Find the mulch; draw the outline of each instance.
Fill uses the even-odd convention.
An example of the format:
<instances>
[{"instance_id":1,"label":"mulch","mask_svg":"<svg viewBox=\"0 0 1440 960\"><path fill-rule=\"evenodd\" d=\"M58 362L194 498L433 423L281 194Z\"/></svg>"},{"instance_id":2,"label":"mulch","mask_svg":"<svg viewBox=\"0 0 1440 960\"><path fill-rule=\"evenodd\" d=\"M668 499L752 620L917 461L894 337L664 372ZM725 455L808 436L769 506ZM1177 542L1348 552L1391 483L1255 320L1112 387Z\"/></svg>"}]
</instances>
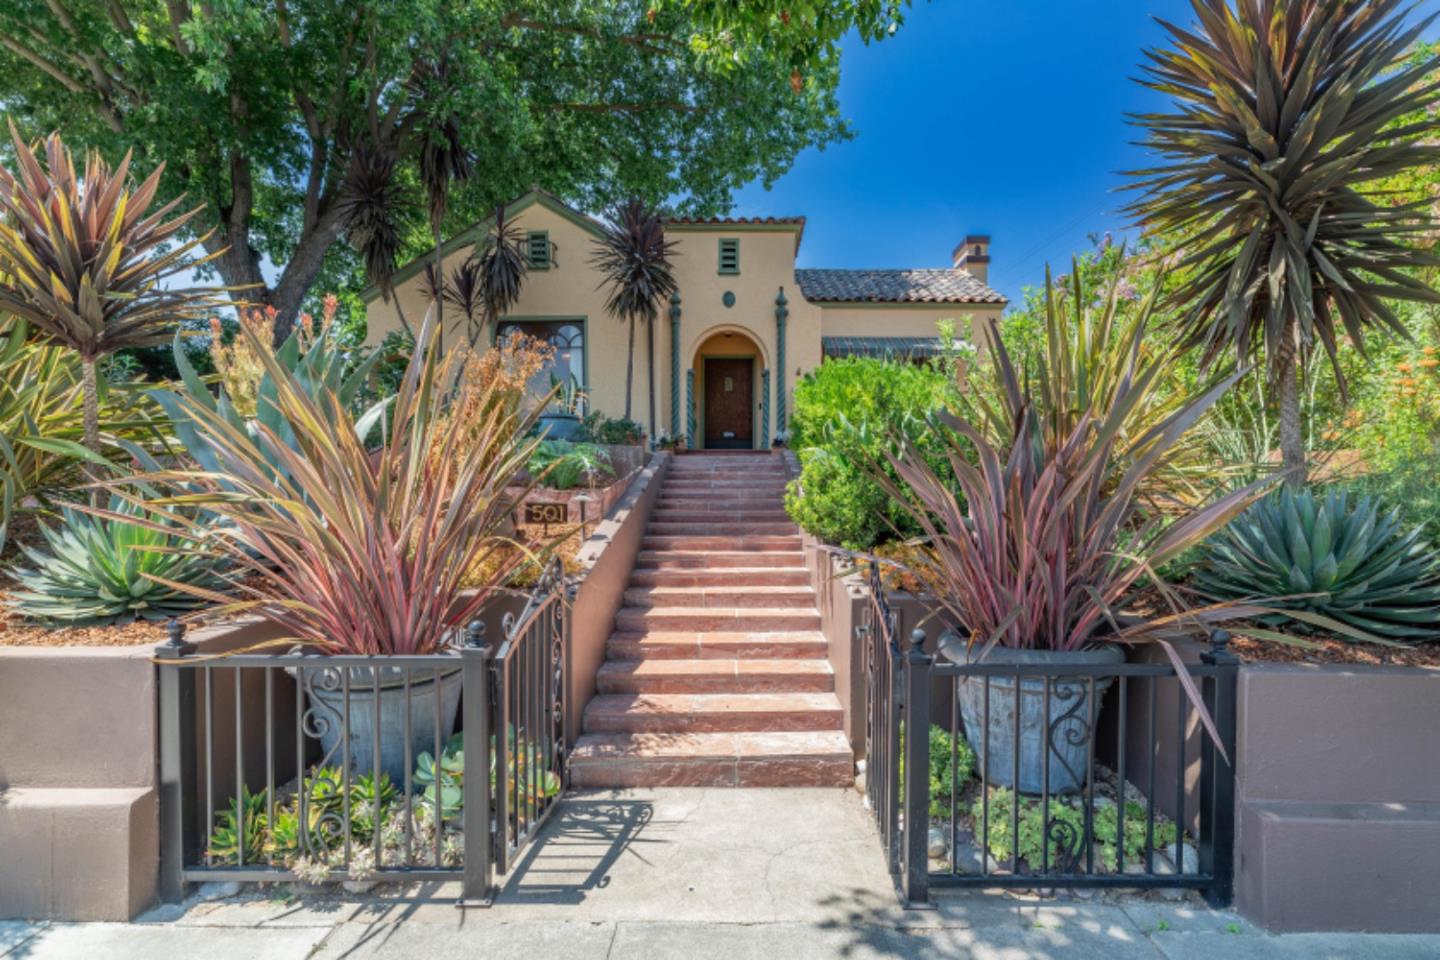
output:
<instances>
[{"instance_id":1,"label":"mulch","mask_svg":"<svg viewBox=\"0 0 1440 960\"><path fill-rule=\"evenodd\" d=\"M1238 631L1229 647L1245 662L1255 663L1348 664L1360 666L1381 666L1390 665L1440 667L1440 643L1432 642L1402 647L1345 641L1321 636L1306 636L1299 638L1315 646L1303 647L1243 636L1243 631Z\"/></svg>"}]
</instances>

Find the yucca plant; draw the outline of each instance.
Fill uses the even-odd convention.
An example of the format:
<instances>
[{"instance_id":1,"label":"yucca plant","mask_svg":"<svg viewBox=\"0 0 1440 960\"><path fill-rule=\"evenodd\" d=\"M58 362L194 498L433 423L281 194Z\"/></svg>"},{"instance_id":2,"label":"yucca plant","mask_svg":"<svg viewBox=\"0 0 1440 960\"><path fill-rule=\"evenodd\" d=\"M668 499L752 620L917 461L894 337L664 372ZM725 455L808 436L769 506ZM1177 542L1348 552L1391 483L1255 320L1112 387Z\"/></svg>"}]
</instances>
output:
<instances>
[{"instance_id":1,"label":"yucca plant","mask_svg":"<svg viewBox=\"0 0 1440 960\"><path fill-rule=\"evenodd\" d=\"M209 236L182 238L182 232L203 207L167 219L180 203L179 197L150 211L164 168L163 163L136 187L129 182L130 154L113 170L95 151L87 155L83 177L77 174L72 156L57 133L44 140L45 164L21 138L12 121L10 130L19 171L14 174L0 166L0 313L10 313L30 323L38 337L76 352L81 364L83 442L92 451L99 452L99 391L95 366L102 356L124 349L168 342L180 320L196 316L217 302L215 289L164 285L170 278L193 270L219 254L193 259L189 255Z\"/></svg>"},{"instance_id":2,"label":"yucca plant","mask_svg":"<svg viewBox=\"0 0 1440 960\"><path fill-rule=\"evenodd\" d=\"M9 606L26 620L49 626L104 625L143 619L160 620L188 613L203 603L195 591L217 591L224 587L213 558L198 550L175 525L155 519L136 501L112 498L109 510L92 513L64 507L58 529L42 523L43 550L21 543L21 549L34 568L12 570L17 587L9 597Z\"/></svg>"},{"instance_id":3,"label":"yucca plant","mask_svg":"<svg viewBox=\"0 0 1440 960\"><path fill-rule=\"evenodd\" d=\"M635 326L638 320L646 326L649 412L649 432L654 437L656 430L654 372L654 327L661 310L678 288L671 261L677 245L665 237L664 222L659 213L637 198L631 198L614 211L602 236L596 240L591 263L602 275L601 288L609 288L606 309L610 314L628 325L625 419L631 419Z\"/></svg>"},{"instance_id":4,"label":"yucca plant","mask_svg":"<svg viewBox=\"0 0 1440 960\"><path fill-rule=\"evenodd\" d=\"M476 323L476 314L467 313L469 325L468 338L472 348L477 344L485 326L495 322L518 301L528 268L523 236L513 221L507 220L504 205L496 208L490 232L479 249L472 258L477 267L479 302L483 307Z\"/></svg>"},{"instance_id":5,"label":"yucca plant","mask_svg":"<svg viewBox=\"0 0 1440 960\"><path fill-rule=\"evenodd\" d=\"M308 384L271 349L242 328L266 368L272 391L260 401L273 412L243 426L189 393L178 401L200 439L215 452L214 468L153 470L141 480L183 491L158 505L199 507L210 514L207 545L232 562L235 598L199 588L192 592L216 603L216 616L251 613L280 626L285 642L308 644L321 652L368 654L426 654L441 648L455 627L470 621L525 559L506 537L516 499L507 488L518 486L521 497L532 488L519 480L539 441L525 439L539 411L500 402L467 404L460 415L443 385L453 383L458 354L440 360L432 314L425 323L397 396L357 415L334 388ZM466 573L496 554L504 554L486 581L462 591ZM387 411L391 422L378 447L368 447L365 439Z\"/></svg>"},{"instance_id":6,"label":"yucca plant","mask_svg":"<svg viewBox=\"0 0 1440 960\"><path fill-rule=\"evenodd\" d=\"M1298 367L1318 344L1327 353L1343 395L1345 382L1338 356L1342 335L1362 349L1365 332L1377 329L1407 335L1387 300L1440 301L1440 294L1410 271L1440 264L1433 252L1412 245L1431 230L1430 200L1409 204L1365 191L1368 185L1440 158L1434 132L1440 123L1430 109L1440 92L1432 78L1437 59L1400 66L1433 17L1407 26L1411 5L1400 0L1191 0L1198 23L1190 30L1162 21L1174 48L1148 51L1142 84L1174 100L1172 111L1135 117L1162 164L1133 172L1142 195L1127 209L1146 229L1178 239L1183 277L1173 296L1185 309L1180 328L1183 344L1199 347L1206 365L1227 353L1244 358L1262 354L1279 401L1280 437L1288 483L1302 486L1305 474Z\"/></svg>"},{"instance_id":7,"label":"yucca plant","mask_svg":"<svg viewBox=\"0 0 1440 960\"><path fill-rule=\"evenodd\" d=\"M1371 497L1352 500L1343 489L1319 493L1285 489L1258 502L1207 543L1204 561L1195 574L1196 587L1215 597L1253 600L1271 608L1294 609L1320 614L1385 640L1412 642L1440 637L1440 557L1419 528L1404 529L1395 510L1385 514ZM1307 631L1311 624L1280 613L1265 617L1270 624L1290 622Z\"/></svg>"}]
</instances>

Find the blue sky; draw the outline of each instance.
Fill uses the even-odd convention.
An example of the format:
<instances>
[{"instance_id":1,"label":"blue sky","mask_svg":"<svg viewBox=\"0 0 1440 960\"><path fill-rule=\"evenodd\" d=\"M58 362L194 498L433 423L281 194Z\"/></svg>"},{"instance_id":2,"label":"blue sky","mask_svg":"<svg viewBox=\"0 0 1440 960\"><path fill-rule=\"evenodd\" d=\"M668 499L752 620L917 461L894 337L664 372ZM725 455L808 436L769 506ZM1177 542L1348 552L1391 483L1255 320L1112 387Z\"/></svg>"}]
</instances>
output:
<instances>
[{"instance_id":1,"label":"blue sky","mask_svg":"<svg viewBox=\"0 0 1440 960\"><path fill-rule=\"evenodd\" d=\"M856 139L824 150L807 150L769 192L756 183L738 193L735 215L805 215L808 219L798 265L813 267L885 267L948 266L950 252L967 232L992 235L991 285L1017 302L1024 286L1041 282L1046 261L1065 273L1072 253L1087 249L1091 233L1125 234L1120 171L1146 162L1124 113L1157 108L1164 100L1134 83L1143 48L1164 42L1156 16L1190 24L1188 0L1008 0L935 0L913 6L897 35L875 45L847 42L842 59L841 110L856 128ZM1425 0L1422 10L1440 9L1440 0Z\"/></svg>"}]
</instances>

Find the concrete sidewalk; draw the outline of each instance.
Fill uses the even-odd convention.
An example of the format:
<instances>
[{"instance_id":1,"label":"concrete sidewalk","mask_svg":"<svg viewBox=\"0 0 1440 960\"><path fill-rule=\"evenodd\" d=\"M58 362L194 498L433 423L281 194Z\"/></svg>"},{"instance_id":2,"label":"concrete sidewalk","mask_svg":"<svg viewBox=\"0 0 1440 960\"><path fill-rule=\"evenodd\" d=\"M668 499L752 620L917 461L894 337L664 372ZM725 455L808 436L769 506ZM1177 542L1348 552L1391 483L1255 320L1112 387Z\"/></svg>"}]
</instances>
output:
<instances>
[{"instance_id":1,"label":"concrete sidewalk","mask_svg":"<svg viewBox=\"0 0 1440 960\"><path fill-rule=\"evenodd\" d=\"M422 885L373 896L336 899L278 893L158 908L134 924L0 924L0 956L7 960L198 958L205 960L365 960L369 958L597 960L601 958L665 958L791 960L898 958L1004 960L1279 958L1286 960L1406 960L1440 956L1440 937L1355 935L1264 935L1232 913L1213 913L1194 903L1030 900L1001 894L946 897L934 911L899 910L867 815L854 792L835 790L729 790L671 789L575 794L507 880L499 904L488 910L458 910L455 885Z\"/></svg>"}]
</instances>

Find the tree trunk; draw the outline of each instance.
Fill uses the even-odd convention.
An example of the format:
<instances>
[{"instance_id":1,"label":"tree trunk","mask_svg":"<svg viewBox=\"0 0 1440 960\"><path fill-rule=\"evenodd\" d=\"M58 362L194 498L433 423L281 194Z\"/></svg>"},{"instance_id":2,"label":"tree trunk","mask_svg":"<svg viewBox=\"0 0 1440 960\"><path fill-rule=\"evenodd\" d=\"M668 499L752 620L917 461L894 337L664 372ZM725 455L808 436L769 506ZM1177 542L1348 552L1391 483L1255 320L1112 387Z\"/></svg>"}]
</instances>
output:
<instances>
[{"instance_id":1,"label":"tree trunk","mask_svg":"<svg viewBox=\"0 0 1440 960\"><path fill-rule=\"evenodd\" d=\"M628 325L628 337L627 358L625 404L624 415L627 420L631 419L632 406L631 402L633 379L633 360L635 332L635 320L631 318Z\"/></svg>"},{"instance_id":2,"label":"tree trunk","mask_svg":"<svg viewBox=\"0 0 1440 960\"><path fill-rule=\"evenodd\" d=\"M1306 452L1302 429L1298 375L1299 357L1292 349L1289 356L1285 357L1278 372L1279 414L1279 432L1286 486L1292 489L1302 488L1307 480Z\"/></svg>"},{"instance_id":3,"label":"tree trunk","mask_svg":"<svg viewBox=\"0 0 1440 960\"><path fill-rule=\"evenodd\" d=\"M440 224L432 221L432 237L434 244L433 268L434 272L434 287L433 291L435 310L437 356L443 357L445 328L443 315L444 295L444 280L441 253L441 243Z\"/></svg>"},{"instance_id":4,"label":"tree trunk","mask_svg":"<svg viewBox=\"0 0 1440 960\"><path fill-rule=\"evenodd\" d=\"M100 450L98 419L98 389L96 365L96 359L82 357L82 403L83 443L91 451L98 454Z\"/></svg>"},{"instance_id":5,"label":"tree trunk","mask_svg":"<svg viewBox=\"0 0 1440 960\"><path fill-rule=\"evenodd\" d=\"M656 435L656 395L654 379L655 370L654 357L654 326L655 322L652 318L646 325L647 333L647 375L648 397L648 423L649 437L653 439Z\"/></svg>"}]
</instances>

